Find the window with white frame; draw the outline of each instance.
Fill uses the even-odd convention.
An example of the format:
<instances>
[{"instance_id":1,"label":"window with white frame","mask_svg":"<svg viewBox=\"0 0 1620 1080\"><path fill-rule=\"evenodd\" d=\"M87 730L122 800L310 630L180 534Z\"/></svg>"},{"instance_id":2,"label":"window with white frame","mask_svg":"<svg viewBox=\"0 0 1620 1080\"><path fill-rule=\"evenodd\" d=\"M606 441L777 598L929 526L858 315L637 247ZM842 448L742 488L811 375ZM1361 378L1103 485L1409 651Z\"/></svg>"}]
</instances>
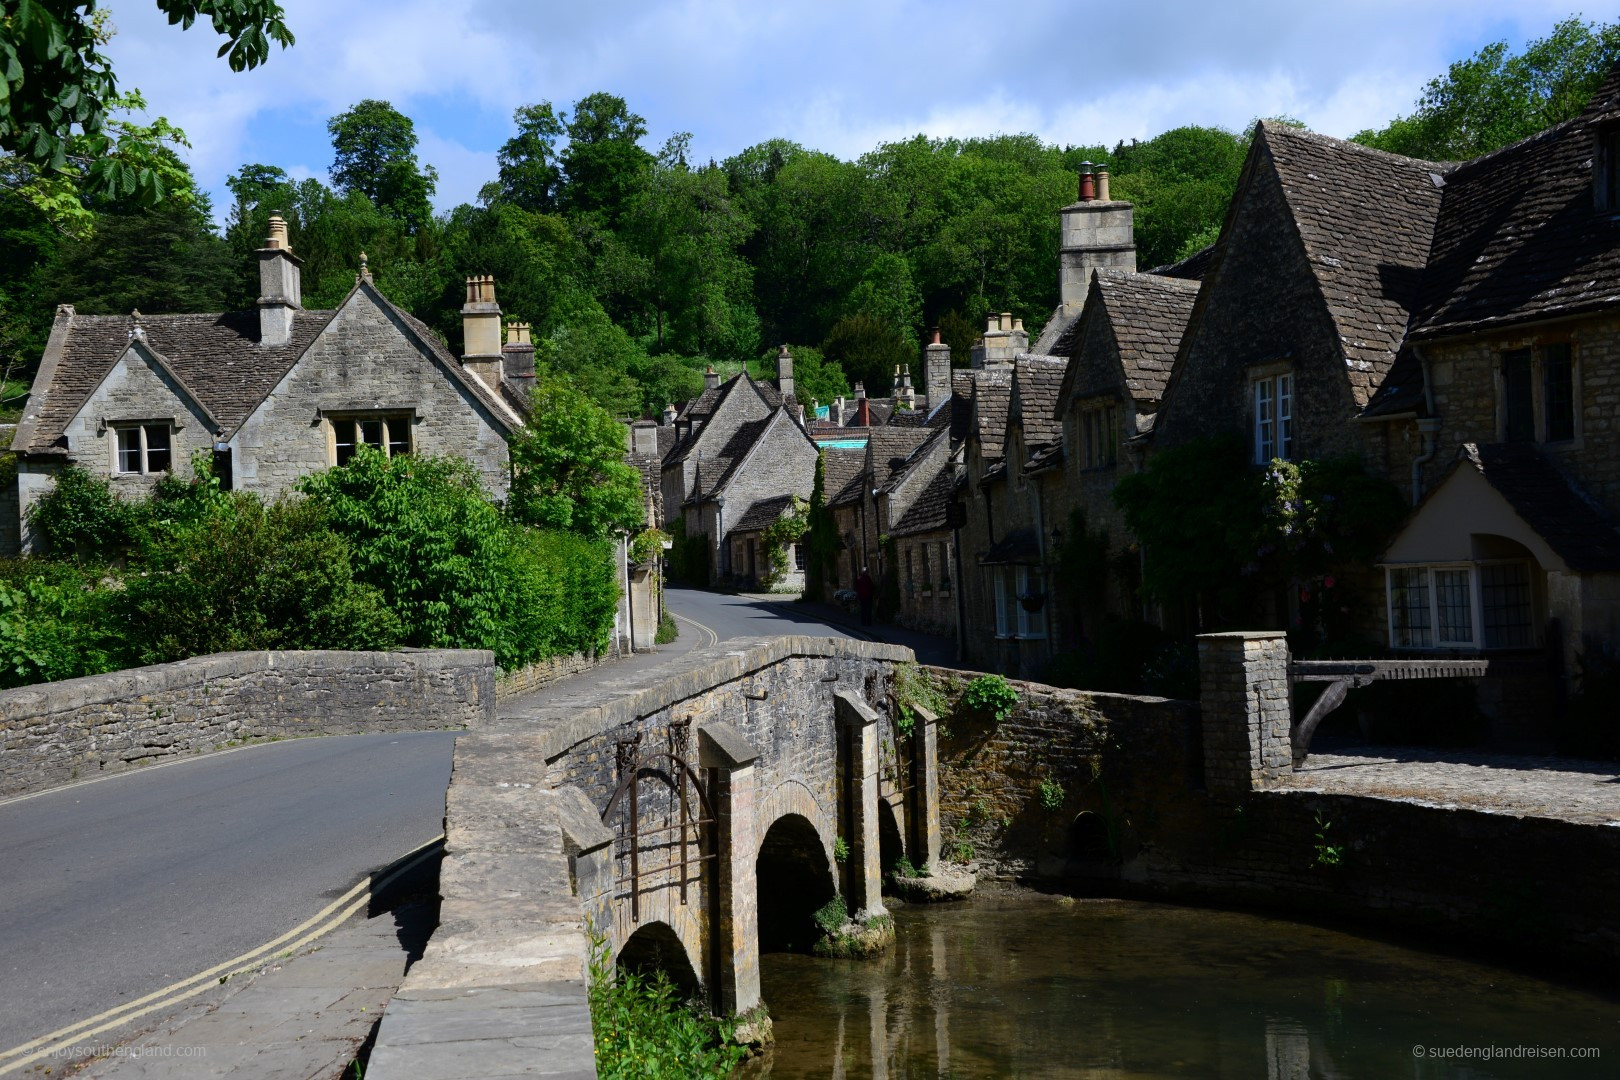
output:
<instances>
[{"instance_id":1,"label":"window with white frame","mask_svg":"<svg viewBox=\"0 0 1620 1080\"><path fill-rule=\"evenodd\" d=\"M332 433L333 463L338 466L346 465L361 446L369 446L390 457L412 453L411 416L405 413L376 413L328 417Z\"/></svg>"},{"instance_id":2,"label":"window with white frame","mask_svg":"<svg viewBox=\"0 0 1620 1080\"><path fill-rule=\"evenodd\" d=\"M1396 648L1429 649L1502 649L1534 647L1536 643L1534 604L1530 564L1520 559L1446 565L1393 567L1386 570L1390 646Z\"/></svg>"},{"instance_id":3,"label":"window with white frame","mask_svg":"<svg viewBox=\"0 0 1620 1080\"><path fill-rule=\"evenodd\" d=\"M1028 611L1023 602L1025 598L1039 594L1042 590L1038 568L1020 565L999 567L995 572L995 600L997 636L1005 638L1041 639L1046 637L1044 607L1035 611Z\"/></svg>"},{"instance_id":4,"label":"window with white frame","mask_svg":"<svg viewBox=\"0 0 1620 1080\"><path fill-rule=\"evenodd\" d=\"M1292 374L1287 372L1255 378L1252 382L1253 436L1254 462L1264 464L1276 458L1290 459L1292 455L1292 411L1293 397Z\"/></svg>"},{"instance_id":5,"label":"window with white frame","mask_svg":"<svg viewBox=\"0 0 1620 1080\"><path fill-rule=\"evenodd\" d=\"M169 422L114 426L116 441L115 472L122 474L150 474L168 471L172 468L173 452L173 427Z\"/></svg>"}]
</instances>

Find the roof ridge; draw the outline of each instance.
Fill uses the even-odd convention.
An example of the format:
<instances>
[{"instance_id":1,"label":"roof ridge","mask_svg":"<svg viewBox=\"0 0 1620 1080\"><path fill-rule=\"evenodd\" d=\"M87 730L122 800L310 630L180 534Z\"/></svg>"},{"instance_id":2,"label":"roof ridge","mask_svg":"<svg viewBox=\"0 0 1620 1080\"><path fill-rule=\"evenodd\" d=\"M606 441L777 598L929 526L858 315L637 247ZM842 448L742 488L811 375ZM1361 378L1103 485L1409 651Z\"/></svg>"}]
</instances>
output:
<instances>
[{"instance_id":1,"label":"roof ridge","mask_svg":"<svg viewBox=\"0 0 1620 1080\"><path fill-rule=\"evenodd\" d=\"M1342 139L1302 127L1296 127L1274 121L1260 120L1257 124L1257 132L1264 132L1268 139L1280 135L1314 143L1327 147L1384 159L1392 164L1411 165L1433 171L1439 170L1443 174L1456 169L1462 163L1426 160L1368 146L1349 139Z\"/></svg>"}]
</instances>

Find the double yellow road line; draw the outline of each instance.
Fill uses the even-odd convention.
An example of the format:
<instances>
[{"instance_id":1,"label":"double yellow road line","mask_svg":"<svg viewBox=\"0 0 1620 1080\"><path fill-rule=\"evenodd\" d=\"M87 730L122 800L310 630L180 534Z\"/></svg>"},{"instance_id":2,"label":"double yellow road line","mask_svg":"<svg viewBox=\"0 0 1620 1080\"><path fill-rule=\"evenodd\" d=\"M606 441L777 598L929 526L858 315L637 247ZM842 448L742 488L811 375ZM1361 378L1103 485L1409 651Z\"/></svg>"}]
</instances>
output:
<instances>
[{"instance_id":1,"label":"double yellow road line","mask_svg":"<svg viewBox=\"0 0 1620 1080\"><path fill-rule=\"evenodd\" d=\"M376 880L364 880L304 922L276 938L244 954L120 1006L12 1048L0 1052L0 1076L8 1075L154 1012L174 1006L234 976L254 970L263 964L267 954L298 951L345 922L370 903L374 895L437 853L444 838L442 834L398 860Z\"/></svg>"},{"instance_id":2,"label":"double yellow road line","mask_svg":"<svg viewBox=\"0 0 1620 1080\"><path fill-rule=\"evenodd\" d=\"M714 630L698 621L681 614L671 612L675 619L685 622L696 628L705 638L704 645L709 646L717 644L719 640L718 635Z\"/></svg>"}]
</instances>

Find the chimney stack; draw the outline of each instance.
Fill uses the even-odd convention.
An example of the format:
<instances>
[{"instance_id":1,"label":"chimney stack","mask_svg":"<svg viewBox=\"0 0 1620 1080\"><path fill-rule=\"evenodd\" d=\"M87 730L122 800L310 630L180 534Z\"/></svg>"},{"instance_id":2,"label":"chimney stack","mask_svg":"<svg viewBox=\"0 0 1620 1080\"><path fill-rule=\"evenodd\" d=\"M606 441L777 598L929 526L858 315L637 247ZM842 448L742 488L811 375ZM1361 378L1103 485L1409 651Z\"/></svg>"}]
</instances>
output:
<instances>
[{"instance_id":1,"label":"chimney stack","mask_svg":"<svg viewBox=\"0 0 1620 1080\"><path fill-rule=\"evenodd\" d=\"M776 382L779 393L786 403L795 400L793 365L793 359L787 345L782 344L776 359Z\"/></svg>"},{"instance_id":2,"label":"chimney stack","mask_svg":"<svg viewBox=\"0 0 1620 1080\"><path fill-rule=\"evenodd\" d=\"M464 338L463 367L498 394L503 364L502 321L500 308L495 298L494 279L489 275L476 275L465 279L466 297L462 310Z\"/></svg>"},{"instance_id":3,"label":"chimney stack","mask_svg":"<svg viewBox=\"0 0 1620 1080\"><path fill-rule=\"evenodd\" d=\"M1093 271L1098 269L1137 270L1132 203L1111 200L1107 167L1097 166L1093 177L1091 163L1082 163L1079 201L1061 209L1059 285L1060 289L1060 314L1067 317L1077 316L1088 292Z\"/></svg>"},{"instance_id":4,"label":"chimney stack","mask_svg":"<svg viewBox=\"0 0 1620 1080\"><path fill-rule=\"evenodd\" d=\"M670 403L665 406L661 416L661 426L669 427L674 425L677 414L674 404Z\"/></svg>"},{"instance_id":5,"label":"chimney stack","mask_svg":"<svg viewBox=\"0 0 1620 1080\"><path fill-rule=\"evenodd\" d=\"M900 369L897 385L896 396L899 402L907 409L914 409L916 405L916 396L909 371L909 364Z\"/></svg>"},{"instance_id":6,"label":"chimney stack","mask_svg":"<svg viewBox=\"0 0 1620 1080\"><path fill-rule=\"evenodd\" d=\"M986 332L972 350L971 361L973 368L1005 367L1011 365L1018 354L1029 352L1029 339L1021 318L1015 319L1011 311L988 316Z\"/></svg>"},{"instance_id":7,"label":"chimney stack","mask_svg":"<svg viewBox=\"0 0 1620 1080\"><path fill-rule=\"evenodd\" d=\"M948 399L951 393L951 348L942 342L940 331L937 327L932 330L930 343L924 349L924 368L926 401L930 409L937 407L940 403Z\"/></svg>"},{"instance_id":8,"label":"chimney stack","mask_svg":"<svg viewBox=\"0 0 1620 1080\"><path fill-rule=\"evenodd\" d=\"M720 383L720 377L711 364L707 366L704 376L704 384L706 390L717 389Z\"/></svg>"},{"instance_id":9,"label":"chimney stack","mask_svg":"<svg viewBox=\"0 0 1620 1080\"><path fill-rule=\"evenodd\" d=\"M285 347L290 341L294 312L301 309L301 261L293 254L289 243L286 222L280 215L272 215L269 220L269 233L263 248L257 250L260 275L260 293L258 299L261 347Z\"/></svg>"},{"instance_id":10,"label":"chimney stack","mask_svg":"<svg viewBox=\"0 0 1620 1080\"><path fill-rule=\"evenodd\" d=\"M513 322L506 327L506 341L501 350L503 378L526 401L534 383L535 377L534 345L531 340L531 326L522 322Z\"/></svg>"}]
</instances>

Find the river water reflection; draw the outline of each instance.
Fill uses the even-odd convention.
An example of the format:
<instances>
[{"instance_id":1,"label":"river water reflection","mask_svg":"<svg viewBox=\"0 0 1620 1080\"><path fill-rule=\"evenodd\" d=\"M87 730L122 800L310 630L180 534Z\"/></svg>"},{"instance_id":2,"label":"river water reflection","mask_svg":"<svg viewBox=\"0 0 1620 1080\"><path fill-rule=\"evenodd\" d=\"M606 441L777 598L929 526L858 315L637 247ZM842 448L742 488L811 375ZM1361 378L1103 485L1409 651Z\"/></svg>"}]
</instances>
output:
<instances>
[{"instance_id":1,"label":"river water reflection","mask_svg":"<svg viewBox=\"0 0 1620 1080\"><path fill-rule=\"evenodd\" d=\"M763 994L774 1019L777 1044L769 1055L742 1068L741 1077L792 1078L1086 1077L1112 1080L1201 1077L1241 1080L1350 1080L1620 1076L1620 997L1606 997L1456 958L1431 954L1347 934L1258 916L1124 901L1076 901L1028 894L978 898L963 904L898 909L896 946L877 961L835 961L771 953L762 958ZM1463 1060L1443 1057L1465 1047L1597 1048L1597 1058Z\"/></svg>"}]
</instances>

